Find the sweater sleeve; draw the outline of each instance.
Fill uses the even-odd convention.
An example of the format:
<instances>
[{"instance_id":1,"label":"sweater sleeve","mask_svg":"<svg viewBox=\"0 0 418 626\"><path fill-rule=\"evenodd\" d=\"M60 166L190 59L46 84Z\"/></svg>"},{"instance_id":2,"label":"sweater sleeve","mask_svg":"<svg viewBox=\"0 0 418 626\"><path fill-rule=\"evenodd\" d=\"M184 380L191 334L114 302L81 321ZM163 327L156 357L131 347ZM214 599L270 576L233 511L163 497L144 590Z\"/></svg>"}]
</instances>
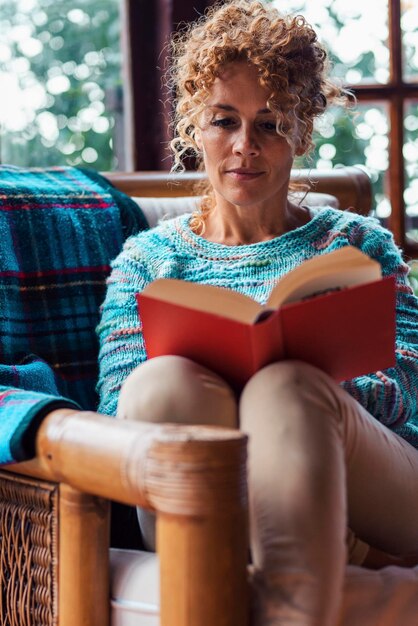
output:
<instances>
[{"instance_id":1,"label":"sweater sleeve","mask_svg":"<svg viewBox=\"0 0 418 626\"><path fill-rule=\"evenodd\" d=\"M107 292L101 311L101 320L97 328L100 346L99 357L99 376L97 388L100 399L98 411L108 415L116 415L117 404L120 390L123 382L135 367L146 360L146 352L142 331L142 327L137 308L136 296L152 279L144 263L136 257L134 238L127 241L122 252L112 264L112 271L107 282Z\"/></svg>"},{"instance_id":2,"label":"sweater sleeve","mask_svg":"<svg viewBox=\"0 0 418 626\"><path fill-rule=\"evenodd\" d=\"M44 361L34 355L29 355L14 364L0 364L0 464L26 460L34 456L35 452L36 431L42 420L48 413L58 408L80 408L75 402L61 396L57 387L55 375L51 367Z\"/></svg>"},{"instance_id":3,"label":"sweater sleeve","mask_svg":"<svg viewBox=\"0 0 418 626\"><path fill-rule=\"evenodd\" d=\"M42 421L49 413L56 409L65 408L81 410L77 404L66 398L33 391L0 385L0 465L15 462L25 461L34 457L36 452L36 432Z\"/></svg>"},{"instance_id":4,"label":"sweater sleeve","mask_svg":"<svg viewBox=\"0 0 418 626\"><path fill-rule=\"evenodd\" d=\"M392 234L370 220L364 226L354 230L350 243L357 246L365 253L380 262L383 276L394 275L396 282L396 365L391 368L343 382L343 387L353 396L378 420L402 434L403 426L407 421L416 421L418 402L418 300L414 295L407 278L409 267L403 262L401 254L394 242Z\"/></svg>"}]
</instances>

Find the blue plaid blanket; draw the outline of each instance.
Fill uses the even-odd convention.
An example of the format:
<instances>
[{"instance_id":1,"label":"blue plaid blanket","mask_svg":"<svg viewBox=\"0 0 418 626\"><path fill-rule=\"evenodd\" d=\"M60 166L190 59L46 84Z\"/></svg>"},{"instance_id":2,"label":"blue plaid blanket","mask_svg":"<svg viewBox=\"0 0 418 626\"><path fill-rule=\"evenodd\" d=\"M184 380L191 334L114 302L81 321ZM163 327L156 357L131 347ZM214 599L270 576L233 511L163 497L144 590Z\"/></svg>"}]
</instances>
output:
<instances>
[{"instance_id":1,"label":"blue plaid blanket","mask_svg":"<svg viewBox=\"0 0 418 626\"><path fill-rule=\"evenodd\" d=\"M0 166L0 464L31 458L34 452L34 435L41 419L53 409L64 406L94 410L97 405L95 386L97 375L97 342L95 330L99 317L99 308L105 294L105 281L110 269L110 261L118 254L126 237L149 226L138 207L129 197L115 189L104 177L92 171L69 167L45 169L24 169L11 166Z\"/></svg>"}]
</instances>

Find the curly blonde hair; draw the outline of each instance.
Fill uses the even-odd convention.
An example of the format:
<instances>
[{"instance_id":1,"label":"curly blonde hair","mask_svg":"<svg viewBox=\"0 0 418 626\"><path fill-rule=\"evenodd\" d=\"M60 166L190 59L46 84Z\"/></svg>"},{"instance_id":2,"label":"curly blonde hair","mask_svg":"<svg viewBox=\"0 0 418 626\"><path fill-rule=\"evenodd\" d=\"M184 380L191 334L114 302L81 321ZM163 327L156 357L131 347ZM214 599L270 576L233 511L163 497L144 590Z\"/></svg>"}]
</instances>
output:
<instances>
[{"instance_id":1,"label":"curly blonde hair","mask_svg":"<svg viewBox=\"0 0 418 626\"><path fill-rule=\"evenodd\" d=\"M326 50L318 41L316 33L301 15L289 16L280 14L278 10L257 0L226 0L215 4L196 22L189 24L172 38L172 64L170 86L175 92L176 103L174 123L175 136L170 145L174 153L174 170L184 170L182 160L185 154L194 154L202 170L202 156L195 140L195 135L199 117L203 110L212 85L228 63L243 61L250 63L258 70L260 84L270 92L266 105L276 116L278 134L284 137L298 154L306 154L313 148L312 137L314 119L324 112L329 103L346 103L349 93L328 79L328 60ZM210 193L203 200L199 221L203 222L203 216L214 206Z\"/></svg>"}]
</instances>

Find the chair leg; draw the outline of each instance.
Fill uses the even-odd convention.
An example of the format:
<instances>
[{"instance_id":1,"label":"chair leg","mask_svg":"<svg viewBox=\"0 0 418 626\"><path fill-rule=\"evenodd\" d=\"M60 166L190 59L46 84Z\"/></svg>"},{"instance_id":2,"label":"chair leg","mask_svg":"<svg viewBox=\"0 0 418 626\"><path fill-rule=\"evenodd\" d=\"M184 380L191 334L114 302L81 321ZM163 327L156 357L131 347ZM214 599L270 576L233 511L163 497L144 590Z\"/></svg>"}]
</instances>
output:
<instances>
[{"instance_id":1,"label":"chair leg","mask_svg":"<svg viewBox=\"0 0 418 626\"><path fill-rule=\"evenodd\" d=\"M109 501L83 493L65 484L60 484L59 559L59 626L109 626L109 538L110 512ZM94 552L91 546L95 546Z\"/></svg>"},{"instance_id":2,"label":"chair leg","mask_svg":"<svg viewBox=\"0 0 418 626\"><path fill-rule=\"evenodd\" d=\"M249 617L247 580L246 573L248 550L247 522L245 512L234 515L220 516L210 518L159 514L157 520L157 548L160 559L161 607L161 626L234 626L247 626Z\"/></svg>"}]
</instances>

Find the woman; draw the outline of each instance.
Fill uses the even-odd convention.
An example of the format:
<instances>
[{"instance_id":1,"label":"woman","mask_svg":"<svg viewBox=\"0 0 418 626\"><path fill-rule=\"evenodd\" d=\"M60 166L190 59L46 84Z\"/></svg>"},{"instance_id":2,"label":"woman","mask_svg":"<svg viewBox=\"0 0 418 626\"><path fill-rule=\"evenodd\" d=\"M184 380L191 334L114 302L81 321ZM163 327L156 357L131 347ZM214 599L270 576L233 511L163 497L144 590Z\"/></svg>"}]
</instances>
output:
<instances>
[{"instance_id":1,"label":"woman","mask_svg":"<svg viewBox=\"0 0 418 626\"><path fill-rule=\"evenodd\" d=\"M326 77L326 53L302 17L287 18L259 2L236 0L218 5L174 41L175 65L173 77L177 92L177 135L173 143L177 166L183 153L191 148L203 163L211 187L198 213L162 222L157 228L130 238L113 266L99 331L101 344L100 411L126 419L189 422L237 426L249 433L249 474L252 560L258 601L255 618L257 624L336 625L347 562L369 566L388 563L418 550L418 451L417 388L418 378L416 301L406 281L407 270L390 234L374 220L328 208L313 211L288 199L290 173L294 157L309 152L314 119L332 102L344 102L347 96ZM238 398L220 376L184 358L166 357L147 361L134 295L158 277L170 277L222 286L245 293L264 304L275 282L303 260L352 244L381 262L383 273L397 276L397 366L338 385L318 369L301 362L276 362L258 372L247 384ZM151 545L153 540L143 516L143 530Z\"/></svg>"}]
</instances>

